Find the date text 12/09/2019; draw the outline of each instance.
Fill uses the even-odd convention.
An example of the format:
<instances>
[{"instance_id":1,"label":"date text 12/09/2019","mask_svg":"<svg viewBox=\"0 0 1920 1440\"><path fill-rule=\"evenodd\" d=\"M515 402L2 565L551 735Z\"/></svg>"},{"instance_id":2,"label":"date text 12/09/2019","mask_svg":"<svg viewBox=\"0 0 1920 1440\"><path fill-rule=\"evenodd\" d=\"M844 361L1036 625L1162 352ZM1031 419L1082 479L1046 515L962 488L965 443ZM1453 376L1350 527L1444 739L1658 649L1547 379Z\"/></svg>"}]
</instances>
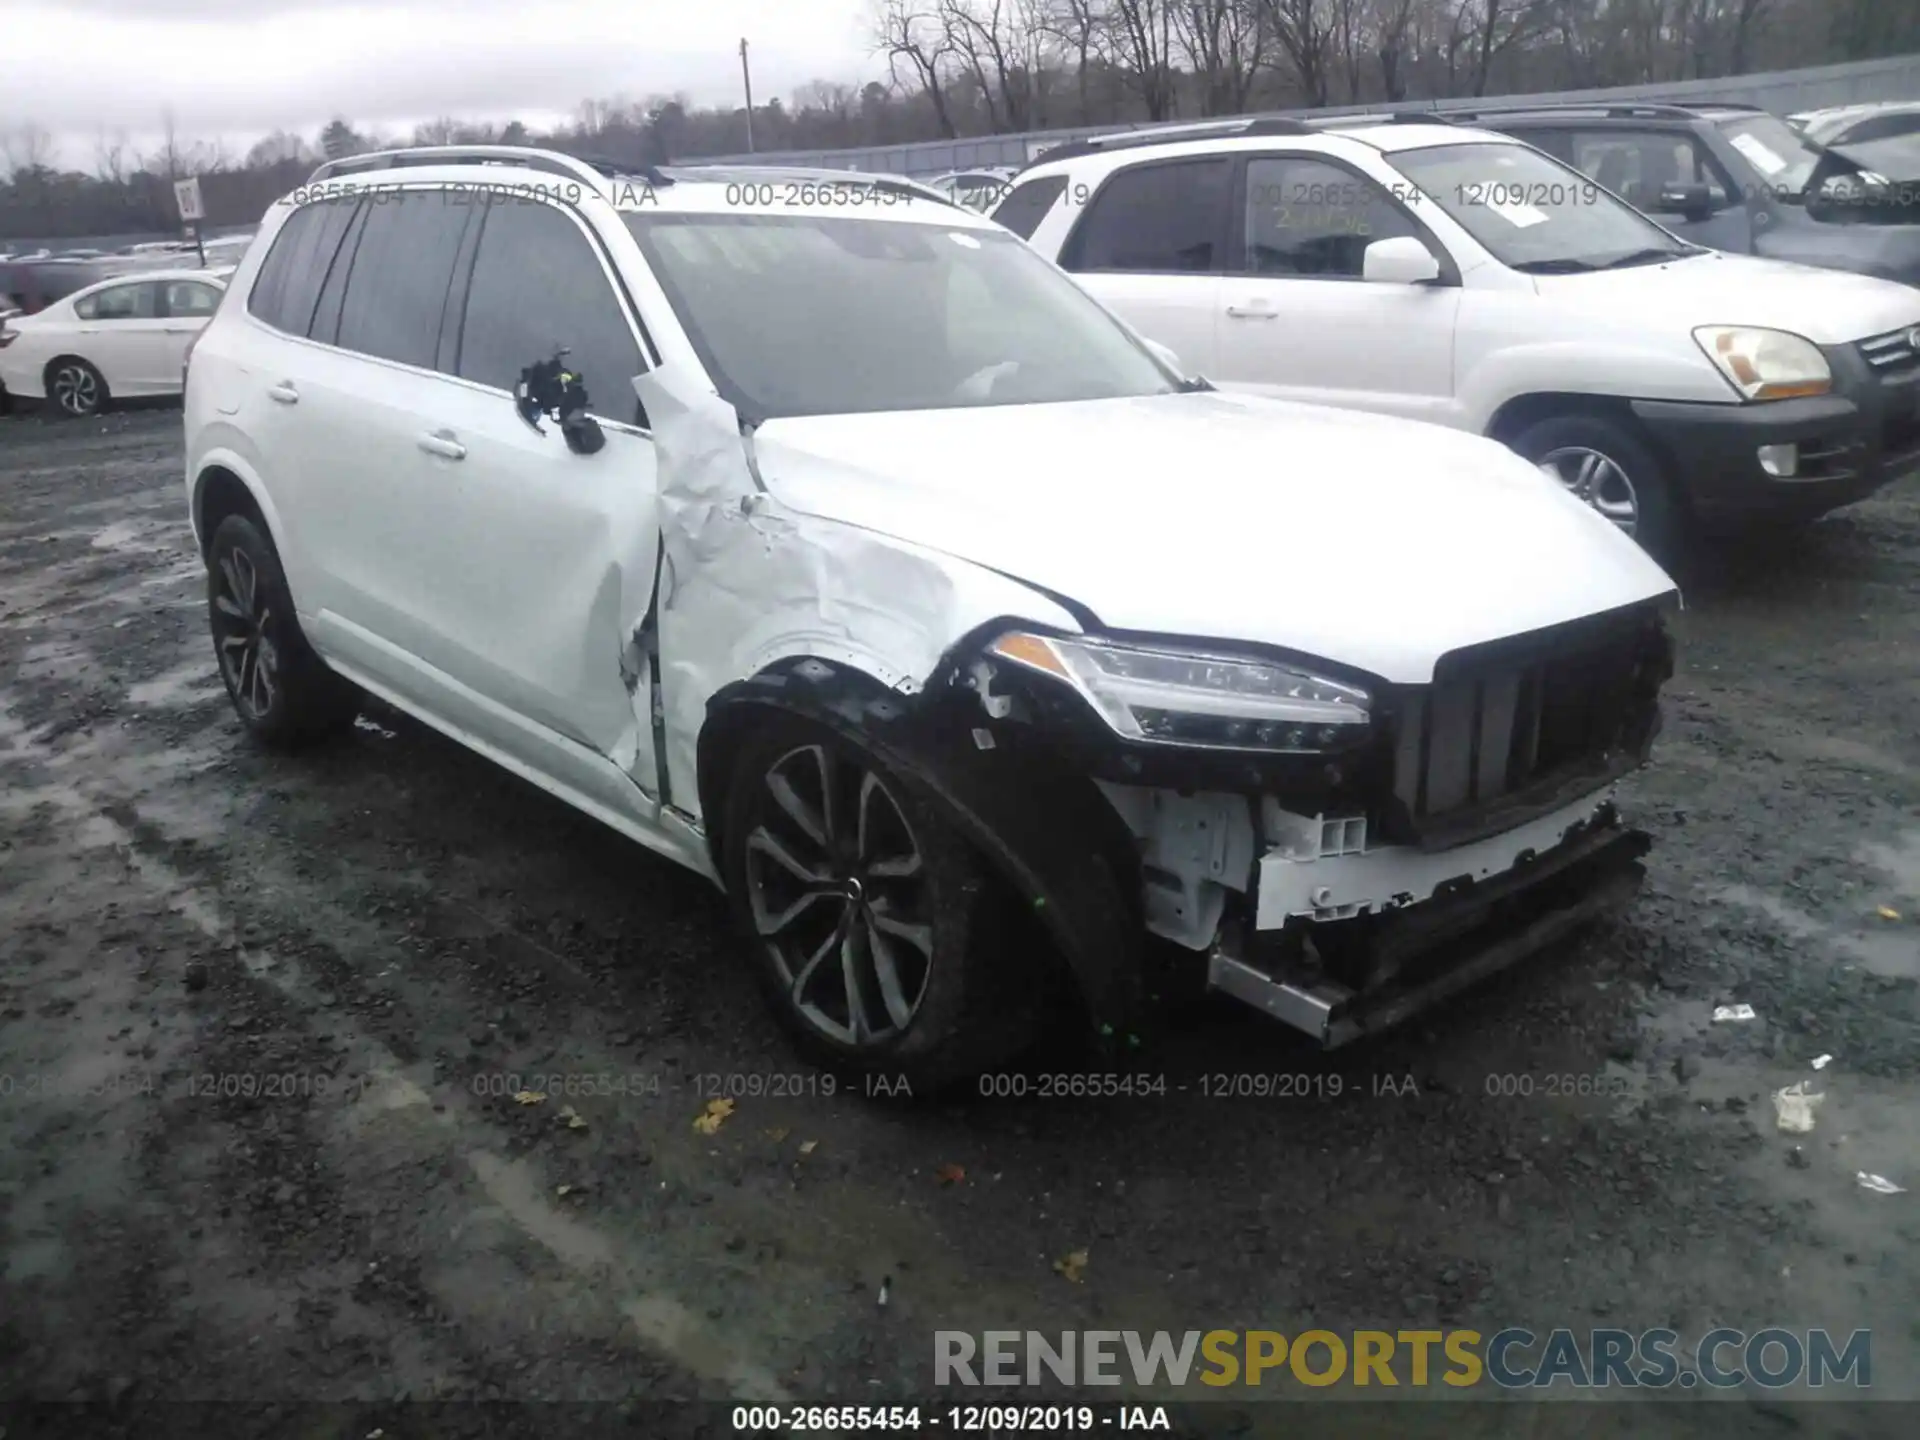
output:
<instances>
[{"instance_id":1,"label":"date text 12/09/2019","mask_svg":"<svg viewBox=\"0 0 1920 1440\"><path fill-rule=\"evenodd\" d=\"M954 1433L1017 1434L1041 1436L1114 1431L1171 1431L1172 1425L1164 1405L992 1405L928 1406L799 1405L734 1406L731 1425L734 1433L891 1432L945 1431Z\"/></svg>"}]
</instances>

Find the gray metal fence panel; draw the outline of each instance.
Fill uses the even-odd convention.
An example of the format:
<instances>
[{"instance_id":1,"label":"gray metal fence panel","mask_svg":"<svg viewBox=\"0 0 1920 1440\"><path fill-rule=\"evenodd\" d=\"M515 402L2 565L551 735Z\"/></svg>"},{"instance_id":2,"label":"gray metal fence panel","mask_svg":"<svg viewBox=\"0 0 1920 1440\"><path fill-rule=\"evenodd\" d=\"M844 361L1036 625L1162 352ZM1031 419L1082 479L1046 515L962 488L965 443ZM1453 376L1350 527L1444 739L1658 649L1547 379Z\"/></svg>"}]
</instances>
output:
<instances>
[{"instance_id":1,"label":"gray metal fence panel","mask_svg":"<svg viewBox=\"0 0 1920 1440\"><path fill-rule=\"evenodd\" d=\"M1738 103L1758 106L1778 114L1845 104L1920 98L1920 54L1794 70L1615 88L1449 100L1402 102L1393 108L1447 110L1489 105L1586 102ZM841 150L788 151L714 157L715 163L752 161L762 164L789 164L926 177L947 171L986 166L1021 166L1047 148L1095 135L1142 127L1106 125ZM1382 108L1376 105L1259 112L1278 117L1355 114Z\"/></svg>"}]
</instances>

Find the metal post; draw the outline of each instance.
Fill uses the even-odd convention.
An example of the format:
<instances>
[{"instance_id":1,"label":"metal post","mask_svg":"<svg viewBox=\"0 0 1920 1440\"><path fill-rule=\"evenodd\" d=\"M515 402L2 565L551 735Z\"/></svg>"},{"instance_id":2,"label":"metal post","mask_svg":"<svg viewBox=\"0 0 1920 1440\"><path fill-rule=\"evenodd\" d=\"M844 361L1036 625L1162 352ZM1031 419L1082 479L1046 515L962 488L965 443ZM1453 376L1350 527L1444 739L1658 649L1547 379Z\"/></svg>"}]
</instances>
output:
<instances>
[{"instance_id":1,"label":"metal post","mask_svg":"<svg viewBox=\"0 0 1920 1440\"><path fill-rule=\"evenodd\" d=\"M199 268L203 270L207 269L207 263L204 248L203 229L202 222L193 222L190 227L195 241L199 259Z\"/></svg>"},{"instance_id":2,"label":"metal post","mask_svg":"<svg viewBox=\"0 0 1920 1440\"><path fill-rule=\"evenodd\" d=\"M748 41L743 37L739 45L746 105L746 147L749 154L754 153L755 148L753 139L752 122L753 107L750 72L748 65Z\"/></svg>"}]
</instances>

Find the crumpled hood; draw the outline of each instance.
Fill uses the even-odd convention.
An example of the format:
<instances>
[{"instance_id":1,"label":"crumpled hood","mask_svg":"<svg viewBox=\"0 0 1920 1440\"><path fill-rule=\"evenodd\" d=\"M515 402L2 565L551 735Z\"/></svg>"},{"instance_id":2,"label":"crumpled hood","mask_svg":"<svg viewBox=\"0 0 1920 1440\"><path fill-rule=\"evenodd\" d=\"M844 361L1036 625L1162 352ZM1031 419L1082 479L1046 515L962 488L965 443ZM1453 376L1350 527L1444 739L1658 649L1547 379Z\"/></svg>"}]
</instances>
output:
<instances>
[{"instance_id":1,"label":"crumpled hood","mask_svg":"<svg viewBox=\"0 0 1920 1440\"><path fill-rule=\"evenodd\" d=\"M1070 403L768 421L755 433L759 473L781 504L963 558L1078 602L1110 629L1271 644L1360 668L1395 683L1423 683L1446 652L1665 594L1674 583L1636 544L1498 443L1431 425L1220 392Z\"/></svg>"},{"instance_id":2,"label":"crumpled hood","mask_svg":"<svg viewBox=\"0 0 1920 1440\"><path fill-rule=\"evenodd\" d=\"M1703 325L1745 325L1790 331L1824 346L1847 343L1920 322L1920 290L1888 280L1779 261L1716 252L1670 263L1594 273L1535 277L1539 293L1559 304L1585 308L1607 320L1691 328Z\"/></svg>"}]
</instances>

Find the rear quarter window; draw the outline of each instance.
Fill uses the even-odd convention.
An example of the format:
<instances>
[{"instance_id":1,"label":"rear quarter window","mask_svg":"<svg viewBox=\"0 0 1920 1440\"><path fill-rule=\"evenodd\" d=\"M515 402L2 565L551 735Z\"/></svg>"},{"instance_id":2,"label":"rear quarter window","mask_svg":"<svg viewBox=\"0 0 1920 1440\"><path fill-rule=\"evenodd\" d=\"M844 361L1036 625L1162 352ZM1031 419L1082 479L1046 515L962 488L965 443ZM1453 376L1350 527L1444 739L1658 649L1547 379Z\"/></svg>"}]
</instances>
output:
<instances>
[{"instance_id":1,"label":"rear quarter window","mask_svg":"<svg viewBox=\"0 0 1920 1440\"><path fill-rule=\"evenodd\" d=\"M1060 175L1032 179L1016 185L992 212L990 218L1023 239L1030 240L1040 224L1066 188L1067 177Z\"/></svg>"}]
</instances>

